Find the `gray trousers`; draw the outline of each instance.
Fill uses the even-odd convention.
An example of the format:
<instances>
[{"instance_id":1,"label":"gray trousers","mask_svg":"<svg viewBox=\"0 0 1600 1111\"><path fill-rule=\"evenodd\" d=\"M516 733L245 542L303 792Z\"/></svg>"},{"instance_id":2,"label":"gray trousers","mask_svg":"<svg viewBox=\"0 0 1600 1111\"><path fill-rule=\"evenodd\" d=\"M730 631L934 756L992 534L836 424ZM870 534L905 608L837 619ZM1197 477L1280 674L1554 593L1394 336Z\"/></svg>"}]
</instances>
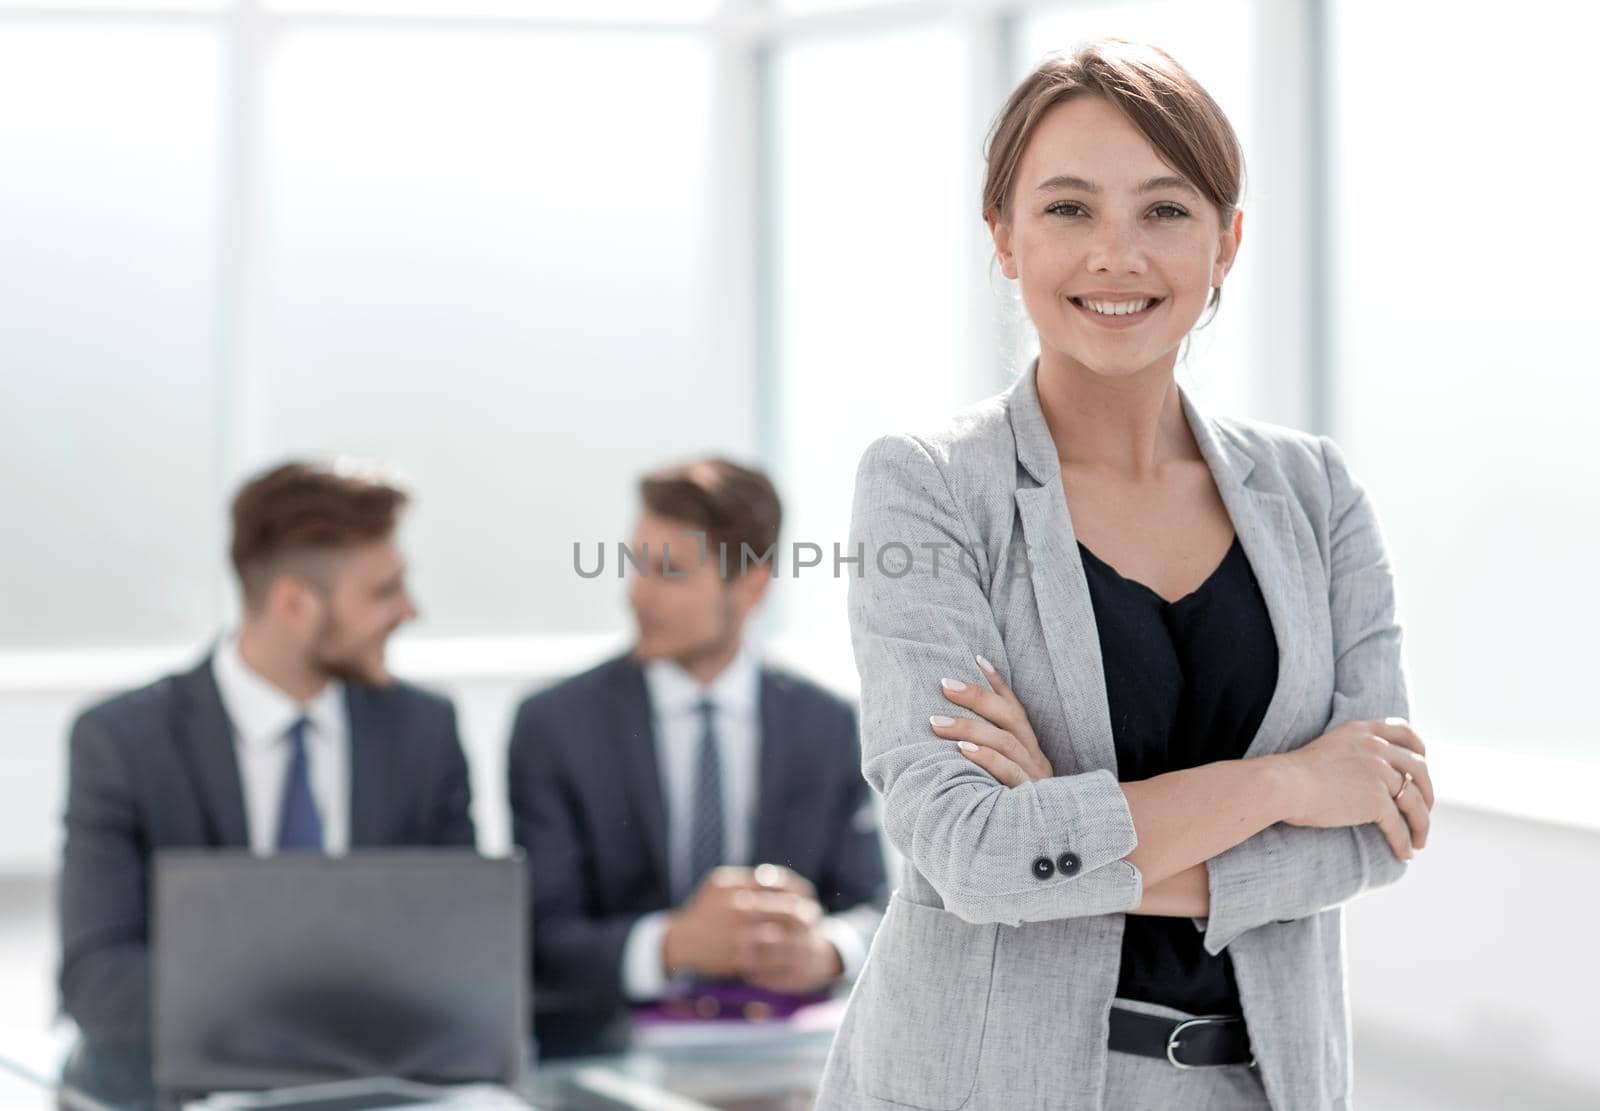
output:
<instances>
[{"instance_id":1,"label":"gray trousers","mask_svg":"<svg viewBox=\"0 0 1600 1111\"><path fill-rule=\"evenodd\" d=\"M1112 1051L1108 1055L1104 1111L1272 1111L1258 1069L1246 1065L1212 1066L1181 1070L1165 1060ZM1115 1005L1131 1010L1174 1018L1187 1018L1195 1016L1162 1005L1118 998Z\"/></svg>"}]
</instances>

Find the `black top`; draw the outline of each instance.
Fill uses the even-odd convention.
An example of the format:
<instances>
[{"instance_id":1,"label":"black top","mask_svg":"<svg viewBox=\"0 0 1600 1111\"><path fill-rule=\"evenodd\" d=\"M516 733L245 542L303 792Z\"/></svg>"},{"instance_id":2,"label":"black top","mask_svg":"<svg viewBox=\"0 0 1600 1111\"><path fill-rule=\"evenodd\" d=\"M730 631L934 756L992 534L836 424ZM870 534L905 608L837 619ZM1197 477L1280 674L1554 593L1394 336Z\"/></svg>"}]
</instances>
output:
<instances>
[{"instance_id":1,"label":"black top","mask_svg":"<svg viewBox=\"0 0 1600 1111\"><path fill-rule=\"evenodd\" d=\"M1142 780L1170 771L1243 756L1259 726L1277 683L1277 642L1254 574L1237 536L1222 561L1200 587L1173 603L1149 587L1124 577L1079 542L1098 629L1120 781ZM1117 996L1168 1005L1195 1014L1238 1014L1242 1012L1230 954L1211 955L1203 949L1202 935L1190 918L1128 914L1123 942Z\"/></svg>"}]
</instances>

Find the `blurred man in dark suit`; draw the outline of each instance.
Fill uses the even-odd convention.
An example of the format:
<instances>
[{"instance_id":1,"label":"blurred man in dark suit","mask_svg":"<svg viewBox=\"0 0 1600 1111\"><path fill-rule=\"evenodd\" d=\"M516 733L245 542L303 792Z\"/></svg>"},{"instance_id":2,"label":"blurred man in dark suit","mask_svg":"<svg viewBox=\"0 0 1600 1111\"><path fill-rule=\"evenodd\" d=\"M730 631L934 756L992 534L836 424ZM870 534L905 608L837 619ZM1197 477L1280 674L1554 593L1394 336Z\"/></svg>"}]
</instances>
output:
<instances>
[{"instance_id":1,"label":"blurred man in dark suit","mask_svg":"<svg viewBox=\"0 0 1600 1111\"><path fill-rule=\"evenodd\" d=\"M532 890L535 1031L544 1057L618 1048L626 1040L628 1004L659 1000L693 980L734 980L783 994L824 990L859 969L885 901L885 870L869 790L861 774L856 717L850 704L796 674L760 661L744 640L745 623L770 584L781 519L780 499L766 475L724 460L710 459L653 473L641 481L643 507L629 549L635 561L629 596L638 632L632 651L526 698L515 717L509 767L515 838L528 855Z\"/></svg>"},{"instance_id":2,"label":"blurred man in dark suit","mask_svg":"<svg viewBox=\"0 0 1600 1111\"><path fill-rule=\"evenodd\" d=\"M64 857L60 883L61 999L82 1033L63 1080L116 1105L138 1105L150 1099L148 901L153 851L176 847L247 848L260 855L291 851L339 854L354 847L406 845L474 846L467 768L451 702L391 678L385 663L386 641L399 625L416 616L394 530L408 495L376 474L293 462L262 474L241 489L233 504L232 562L242 591L243 622L194 668L102 702L83 712L72 727Z\"/></svg>"}]
</instances>

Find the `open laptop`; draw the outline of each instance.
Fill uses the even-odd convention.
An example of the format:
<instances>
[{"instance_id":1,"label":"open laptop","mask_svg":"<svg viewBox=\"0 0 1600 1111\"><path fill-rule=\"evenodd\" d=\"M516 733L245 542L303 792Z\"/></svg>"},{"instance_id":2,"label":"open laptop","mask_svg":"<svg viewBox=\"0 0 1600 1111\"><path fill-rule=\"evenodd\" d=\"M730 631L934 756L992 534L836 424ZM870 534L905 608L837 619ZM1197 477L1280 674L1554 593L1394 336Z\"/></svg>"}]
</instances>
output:
<instances>
[{"instance_id":1,"label":"open laptop","mask_svg":"<svg viewBox=\"0 0 1600 1111\"><path fill-rule=\"evenodd\" d=\"M362 850L343 857L288 855L260 858L243 851L164 851L156 854L152 915L152 1017L155 1082L171 1094L278 1087L360 1076L393 1076L434 1083L494 1082L514 1087L524 1078L529 951L525 867L520 855L496 860L458 849Z\"/></svg>"}]
</instances>

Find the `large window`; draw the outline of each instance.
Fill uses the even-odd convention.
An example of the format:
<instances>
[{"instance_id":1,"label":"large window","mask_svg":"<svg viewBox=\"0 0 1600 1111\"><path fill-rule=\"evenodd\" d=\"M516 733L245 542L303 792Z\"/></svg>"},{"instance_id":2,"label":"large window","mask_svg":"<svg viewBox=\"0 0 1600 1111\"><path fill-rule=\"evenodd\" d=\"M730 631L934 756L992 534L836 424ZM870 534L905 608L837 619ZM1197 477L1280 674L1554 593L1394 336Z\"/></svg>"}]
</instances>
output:
<instances>
[{"instance_id":1,"label":"large window","mask_svg":"<svg viewBox=\"0 0 1600 1111\"><path fill-rule=\"evenodd\" d=\"M221 37L209 26L35 22L0 23L0 472L5 503L0 515L0 649L113 645L199 638L217 619L216 568L221 558L217 280Z\"/></svg>"},{"instance_id":2,"label":"large window","mask_svg":"<svg viewBox=\"0 0 1600 1111\"><path fill-rule=\"evenodd\" d=\"M572 571L572 544L626 539L639 469L694 450L749 450L753 418L748 369L717 364L711 337L717 319L705 291L713 217L709 200L710 65L708 44L688 35L342 28L297 30L283 36L266 72L265 183L267 282L264 361L271 381L270 438L281 452L358 452L398 459L411 471L419 494L410 547L429 634L585 633L615 628L621 616L617 578L582 579Z\"/></svg>"},{"instance_id":3,"label":"large window","mask_svg":"<svg viewBox=\"0 0 1600 1111\"><path fill-rule=\"evenodd\" d=\"M771 426L777 447L777 473L787 500L785 556L798 544L815 544L823 563L813 568L786 568L773 593L775 627L806 642L826 669L852 670L845 604L849 564L834 576L834 545L845 550L856 464L867 443L886 432L924 428L982 393L968 387L983 377L967 364L968 229L976 225L976 138L964 128L963 52L952 29L936 24L895 31L809 37L778 49L772 60L772 282L770 291L772 363Z\"/></svg>"},{"instance_id":4,"label":"large window","mask_svg":"<svg viewBox=\"0 0 1600 1111\"><path fill-rule=\"evenodd\" d=\"M1395 554L1418 714L1440 737L1490 747L1593 756L1596 732L1581 725L1589 651L1582 638L1600 606L1585 588L1600 468L1585 433L1600 393L1579 329L1597 232L1562 190L1595 168L1574 108L1590 100L1583 50L1595 18L1556 0L1534 0L1516 16L1538 58L1538 80L1503 81L1501 25L1460 19L1440 0L1394 5L1118 0L1034 5L620 0L608 5L532 0L0 0L0 461L7 494L0 562L0 651L195 645L229 615L223 515L229 490L252 468L289 453L373 454L402 464L420 496L406 535L428 637L602 634L627 628L619 582L574 575L571 545L625 539L641 469L692 454L719 451L771 467L788 507L783 569L763 624L841 686L852 682L843 579L832 574L833 545L846 542L855 465L866 443L887 431L925 428L1007 384L1032 352L1015 294L995 269L977 211L984 133L1013 83L1045 54L1106 33L1162 44L1212 91L1241 134L1248 167L1244 244L1217 321L1195 337L1184 379L1210 408L1334 434L1379 505ZM794 573L792 543L816 545L823 563Z\"/></svg>"},{"instance_id":5,"label":"large window","mask_svg":"<svg viewBox=\"0 0 1600 1111\"><path fill-rule=\"evenodd\" d=\"M1592 711L1595 629L1600 610L1593 573L1600 536L1600 459L1593 434L1600 389L1587 308L1594 300L1600 237L1585 192L1598 167L1580 107L1593 103L1594 15L1556 0L1534 0L1517 8L1518 26L1549 31L1508 36L1503 21L1456 18L1460 10L1433 0L1398 5L1337 4L1330 49L1335 73L1333 175L1337 287L1333 431L1380 508L1398 563L1418 712L1443 738L1506 750L1600 757Z\"/></svg>"},{"instance_id":6,"label":"large window","mask_svg":"<svg viewBox=\"0 0 1600 1111\"><path fill-rule=\"evenodd\" d=\"M0 452L7 503L0 568L0 651L199 644L231 614L224 546L226 498L246 473L291 454L376 456L400 464L419 496L405 532L423 617L410 636L597 633L624 620L618 578L582 579L573 570L572 545L624 540L635 508L634 479L646 467L702 451L756 455L755 369L716 341L724 318L714 296L725 239L746 233L723 220L714 39L698 26L709 5L595 5L318 2L68 5L60 16L0 3Z\"/></svg>"}]
</instances>

